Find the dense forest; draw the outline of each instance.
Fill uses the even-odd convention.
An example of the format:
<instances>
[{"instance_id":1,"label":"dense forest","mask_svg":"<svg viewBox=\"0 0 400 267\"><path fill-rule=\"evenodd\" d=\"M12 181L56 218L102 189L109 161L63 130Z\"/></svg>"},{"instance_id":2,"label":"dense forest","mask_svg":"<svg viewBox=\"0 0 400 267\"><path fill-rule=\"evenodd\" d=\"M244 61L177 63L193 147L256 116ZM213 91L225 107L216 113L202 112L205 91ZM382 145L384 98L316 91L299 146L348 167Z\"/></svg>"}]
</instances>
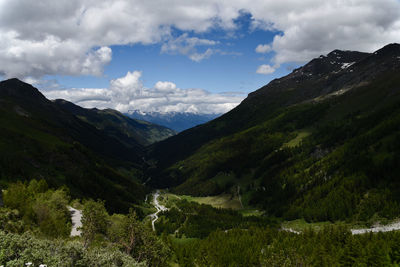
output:
<instances>
[{"instance_id":1,"label":"dense forest","mask_svg":"<svg viewBox=\"0 0 400 267\"><path fill-rule=\"evenodd\" d=\"M400 234L396 232L390 233L353 236L345 229L329 227L317 232L310 230L299 235L267 228L234 229L230 231L214 231L205 239L186 242L172 242L171 244L175 252L174 258L182 266L392 266L400 263Z\"/></svg>"}]
</instances>

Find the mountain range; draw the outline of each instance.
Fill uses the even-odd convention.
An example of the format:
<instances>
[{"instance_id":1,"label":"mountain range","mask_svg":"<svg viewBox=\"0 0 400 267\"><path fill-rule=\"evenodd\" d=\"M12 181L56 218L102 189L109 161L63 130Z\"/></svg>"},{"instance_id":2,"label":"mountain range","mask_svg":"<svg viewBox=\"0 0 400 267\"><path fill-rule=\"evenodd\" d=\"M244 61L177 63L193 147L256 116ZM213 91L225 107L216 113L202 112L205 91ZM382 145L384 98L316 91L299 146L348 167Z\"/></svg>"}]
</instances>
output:
<instances>
[{"instance_id":1,"label":"mountain range","mask_svg":"<svg viewBox=\"0 0 400 267\"><path fill-rule=\"evenodd\" d=\"M151 188L169 188L173 192L200 196L224 194L240 194L244 206L260 207L269 215L288 219L303 218L312 221L355 219L364 221L376 216L391 218L400 213L400 127L400 44L390 44L372 53L335 50L328 54L316 58L282 78L276 79L252 93L238 106L224 115L176 134L173 130L146 122L129 118L115 110L85 109L64 100L49 101L35 88L17 79L0 82L0 186L16 180L45 179L52 187L67 185L73 197L103 198L111 211L125 211L134 203L140 203ZM178 117L183 114L171 114Z\"/></svg>"},{"instance_id":2,"label":"mountain range","mask_svg":"<svg viewBox=\"0 0 400 267\"><path fill-rule=\"evenodd\" d=\"M390 44L372 53L335 50L328 54L318 57L284 77L272 81L267 85L250 94L242 103L231 111L210 122L190 129L150 146L148 156L156 165L148 170L152 177L151 184L155 187L170 187L176 193L203 196L240 192L244 205L258 206L272 216L284 217L288 219L303 218L316 221L353 219L366 220L376 215L387 217L396 216L400 211L400 173L398 167L400 163L400 44Z\"/></svg>"},{"instance_id":3,"label":"mountain range","mask_svg":"<svg viewBox=\"0 0 400 267\"><path fill-rule=\"evenodd\" d=\"M105 199L109 208L113 210L125 210L133 203L137 203L144 199L145 188L142 184L142 168L144 152L144 146L172 135L174 131L164 127L141 121L131 119L114 110L85 109L63 100L49 101L35 88L17 79L11 79L0 82L0 179L1 185L17 180L44 179L53 187L66 185L70 190L73 197L88 197Z\"/></svg>"},{"instance_id":4,"label":"mountain range","mask_svg":"<svg viewBox=\"0 0 400 267\"><path fill-rule=\"evenodd\" d=\"M223 114L207 114L184 112L142 112L138 110L134 110L127 113L126 115L132 118L150 122L156 124L164 126L178 132L188 129L207 122L214 119L218 117Z\"/></svg>"}]
</instances>

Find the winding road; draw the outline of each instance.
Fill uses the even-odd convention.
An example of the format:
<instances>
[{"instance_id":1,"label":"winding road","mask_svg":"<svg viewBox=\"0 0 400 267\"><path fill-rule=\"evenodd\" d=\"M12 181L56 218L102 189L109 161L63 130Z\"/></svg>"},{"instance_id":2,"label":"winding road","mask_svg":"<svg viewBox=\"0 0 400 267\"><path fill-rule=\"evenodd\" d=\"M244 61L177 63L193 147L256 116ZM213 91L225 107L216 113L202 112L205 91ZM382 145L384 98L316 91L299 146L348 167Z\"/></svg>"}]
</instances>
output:
<instances>
[{"instance_id":1,"label":"winding road","mask_svg":"<svg viewBox=\"0 0 400 267\"><path fill-rule=\"evenodd\" d=\"M158 198L160 194L159 190L157 190L153 197L153 203L155 207L158 210L154 213L149 215L152 219L152 228L154 232L155 230L155 222L157 221L158 217L158 213L162 211L169 210L166 207L160 204L159 205Z\"/></svg>"}]
</instances>

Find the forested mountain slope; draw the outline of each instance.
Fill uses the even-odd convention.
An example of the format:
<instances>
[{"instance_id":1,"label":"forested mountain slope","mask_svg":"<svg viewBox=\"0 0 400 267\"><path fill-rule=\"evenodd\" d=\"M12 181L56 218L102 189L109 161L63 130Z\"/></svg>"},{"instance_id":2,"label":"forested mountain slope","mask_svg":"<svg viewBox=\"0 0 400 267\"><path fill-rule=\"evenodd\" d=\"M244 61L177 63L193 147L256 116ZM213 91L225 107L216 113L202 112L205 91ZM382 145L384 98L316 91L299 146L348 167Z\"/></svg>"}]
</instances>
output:
<instances>
[{"instance_id":1,"label":"forested mountain slope","mask_svg":"<svg viewBox=\"0 0 400 267\"><path fill-rule=\"evenodd\" d=\"M66 111L76 116L80 119L92 125L98 129L103 131L108 135L117 139L125 144L125 145L134 147L138 144L142 146L150 145L155 142L160 141L176 134L176 132L168 128L141 120L130 118L115 110L109 109L100 110L96 108L90 109L84 108L62 99L58 99L53 102Z\"/></svg>"},{"instance_id":2,"label":"forested mountain slope","mask_svg":"<svg viewBox=\"0 0 400 267\"><path fill-rule=\"evenodd\" d=\"M37 179L46 179L51 186L57 186L66 185L71 191L72 196L99 198L105 199L108 206L113 210L126 210L133 203L141 201L144 197L144 189L142 185L143 144L149 143L151 139L158 138L171 131L165 128L134 121L115 111L86 110L72 104L61 101L50 102L35 88L17 79L10 79L0 83L0 181L3 185L11 181ZM146 131L156 134L149 138L144 137Z\"/></svg>"},{"instance_id":3,"label":"forested mountain slope","mask_svg":"<svg viewBox=\"0 0 400 267\"><path fill-rule=\"evenodd\" d=\"M158 169L151 169L152 183L156 186L174 186L177 193L205 195L237 191L240 186L244 203L262 207L269 214L290 219L303 217L309 220L332 220L352 218L359 220L367 220L373 216L394 217L400 214L400 172L396 166L400 166L400 44L390 44L372 54L337 50L315 59L284 77L273 81L251 94L235 109L219 118L206 124L186 131L154 145L151 149L150 156L157 163Z\"/></svg>"}]
</instances>

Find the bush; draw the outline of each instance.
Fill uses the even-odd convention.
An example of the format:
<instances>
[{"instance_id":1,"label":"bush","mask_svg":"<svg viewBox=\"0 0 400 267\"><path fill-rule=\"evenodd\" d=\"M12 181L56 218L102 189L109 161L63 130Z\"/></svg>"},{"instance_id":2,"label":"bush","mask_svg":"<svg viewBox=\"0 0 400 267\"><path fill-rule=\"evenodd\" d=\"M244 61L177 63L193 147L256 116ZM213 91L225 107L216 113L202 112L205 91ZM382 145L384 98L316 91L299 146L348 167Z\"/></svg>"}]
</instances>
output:
<instances>
[{"instance_id":1,"label":"bush","mask_svg":"<svg viewBox=\"0 0 400 267\"><path fill-rule=\"evenodd\" d=\"M23 266L28 262L32 262L36 267L40 264L45 264L49 266L100 266L146 266L145 262L139 264L131 257L126 254L121 252L116 248L111 246L104 248L94 248L87 251L80 241L71 241L65 242L64 240L54 241L37 238L30 233L25 233L22 235L0 232L0 261L0 265L11 266Z\"/></svg>"}]
</instances>

